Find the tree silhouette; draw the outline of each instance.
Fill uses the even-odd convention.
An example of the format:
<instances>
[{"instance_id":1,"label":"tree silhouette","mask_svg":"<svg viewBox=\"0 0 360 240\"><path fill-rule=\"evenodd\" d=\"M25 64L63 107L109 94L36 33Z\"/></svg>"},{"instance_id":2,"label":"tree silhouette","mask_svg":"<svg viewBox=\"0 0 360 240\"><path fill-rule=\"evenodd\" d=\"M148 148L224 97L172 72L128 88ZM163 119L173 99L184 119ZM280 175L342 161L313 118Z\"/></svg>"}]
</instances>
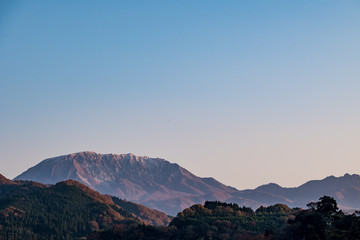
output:
<instances>
[{"instance_id":1,"label":"tree silhouette","mask_svg":"<svg viewBox=\"0 0 360 240\"><path fill-rule=\"evenodd\" d=\"M324 215L329 216L334 214L337 213L338 209L337 203L335 199L333 197L325 196L324 196L319 199L320 201L316 203L316 211Z\"/></svg>"}]
</instances>

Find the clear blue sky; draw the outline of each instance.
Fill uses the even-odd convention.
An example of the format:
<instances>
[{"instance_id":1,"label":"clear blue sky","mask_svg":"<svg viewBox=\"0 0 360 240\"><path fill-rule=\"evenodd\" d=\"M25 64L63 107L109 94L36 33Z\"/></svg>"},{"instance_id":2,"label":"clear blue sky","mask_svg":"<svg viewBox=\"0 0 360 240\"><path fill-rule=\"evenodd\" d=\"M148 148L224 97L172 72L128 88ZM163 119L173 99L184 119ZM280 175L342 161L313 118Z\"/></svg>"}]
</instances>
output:
<instances>
[{"instance_id":1,"label":"clear blue sky","mask_svg":"<svg viewBox=\"0 0 360 240\"><path fill-rule=\"evenodd\" d=\"M341 176L345 173L360 173L360 1L262 1L0 1L0 173L11 179L45 158L87 150L103 153L131 153L153 157L160 157L179 164L199 176L211 176L226 184L242 189L255 187L263 183L274 182L284 186L296 186L310 179L320 179L329 175Z\"/></svg>"}]
</instances>

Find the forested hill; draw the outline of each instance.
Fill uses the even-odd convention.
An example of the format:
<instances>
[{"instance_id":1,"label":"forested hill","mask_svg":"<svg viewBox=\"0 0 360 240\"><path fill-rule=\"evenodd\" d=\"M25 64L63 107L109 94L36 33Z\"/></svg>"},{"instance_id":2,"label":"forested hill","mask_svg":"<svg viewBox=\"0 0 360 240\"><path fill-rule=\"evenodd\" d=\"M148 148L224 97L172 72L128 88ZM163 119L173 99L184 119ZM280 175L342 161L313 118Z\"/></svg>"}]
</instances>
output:
<instances>
[{"instance_id":1,"label":"forested hill","mask_svg":"<svg viewBox=\"0 0 360 240\"><path fill-rule=\"evenodd\" d=\"M171 219L165 214L130 202L125 201L109 196L103 195L74 180L69 180L58 183L54 185L45 185L40 183L28 181L12 181L0 175L0 239L5 239L9 240L14 239L70 239L76 237L84 237L94 230L108 229L115 224L143 223L157 225L167 225ZM122 206L117 205L122 202ZM128 207L129 211L125 209Z\"/></svg>"},{"instance_id":2,"label":"forested hill","mask_svg":"<svg viewBox=\"0 0 360 240\"><path fill-rule=\"evenodd\" d=\"M307 209L294 208L292 209L283 204L277 204L273 206L265 207L261 207L254 211L250 208L244 207L240 207L236 204L214 201L207 201L204 205L198 204L186 209L178 214L172 221L168 227L156 227L133 224L127 226L117 225L113 229L90 234L87 240L106 240L113 239L142 240L196 240L200 239L207 240L259 240L263 239L268 240L286 240L290 239L297 240L332 240L347 239L355 240L360 239L360 218L355 214L348 215L339 210L335 199L328 196L323 196L316 202L309 203Z\"/></svg>"}]
</instances>

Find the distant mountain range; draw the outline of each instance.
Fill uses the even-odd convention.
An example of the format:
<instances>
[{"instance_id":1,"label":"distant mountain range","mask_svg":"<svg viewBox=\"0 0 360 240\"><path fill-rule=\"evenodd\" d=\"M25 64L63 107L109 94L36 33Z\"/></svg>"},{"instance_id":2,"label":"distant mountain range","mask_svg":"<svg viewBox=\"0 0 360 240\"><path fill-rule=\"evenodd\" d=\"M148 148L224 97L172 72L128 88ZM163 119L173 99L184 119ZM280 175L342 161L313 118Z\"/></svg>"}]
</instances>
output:
<instances>
[{"instance_id":1,"label":"distant mountain range","mask_svg":"<svg viewBox=\"0 0 360 240\"><path fill-rule=\"evenodd\" d=\"M342 177L337 178L332 176L321 180L310 181L296 188L285 188L273 183L261 186L252 190L240 190L223 184L212 178L200 178L178 165L159 158L140 157L132 154L99 154L92 152L81 152L48 159L43 161L16 177L15 180L30 180L48 184L52 184L69 179L74 179L103 194L108 194L139 203L174 216L185 208L197 203L203 203L207 200L216 200L236 203L242 206L248 206L255 209L262 205L266 206L278 203L284 203L291 207L303 207L311 201L316 201L323 195L333 196L338 202L339 206L344 209L360 209L360 176L346 174Z\"/></svg>"}]
</instances>

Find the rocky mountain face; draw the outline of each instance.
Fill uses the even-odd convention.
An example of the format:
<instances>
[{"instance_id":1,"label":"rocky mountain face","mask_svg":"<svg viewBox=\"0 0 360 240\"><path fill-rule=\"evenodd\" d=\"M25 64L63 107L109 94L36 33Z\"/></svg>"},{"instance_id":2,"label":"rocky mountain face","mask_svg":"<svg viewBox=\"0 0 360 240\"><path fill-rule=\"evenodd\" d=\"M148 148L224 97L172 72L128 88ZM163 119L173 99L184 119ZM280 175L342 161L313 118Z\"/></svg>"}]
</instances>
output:
<instances>
[{"instance_id":1,"label":"rocky mountain face","mask_svg":"<svg viewBox=\"0 0 360 240\"><path fill-rule=\"evenodd\" d=\"M322 195L330 195L336 198L340 206L346 209L360 209L360 175L346 175L340 178L330 177L323 180L309 182L297 188L284 188L275 184L264 185L252 190L245 190L241 191L223 184L212 178L200 178L178 165L159 158L140 157L130 154L99 154L92 152L82 152L73 154L46 159L15 178L53 184L68 179L74 179L102 193L137 202L174 216L185 208L197 203L203 203L207 200L216 200L236 203L242 206L249 206L255 209L262 205L271 205L277 203L283 203L293 207L303 207L309 202L318 200Z\"/></svg>"},{"instance_id":2,"label":"rocky mountain face","mask_svg":"<svg viewBox=\"0 0 360 240\"><path fill-rule=\"evenodd\" d=\"M201 178L194 175L178 165L159 158L140 157L130 154L123 154L119 155L111 154L99 154L92 152L82 152L73 154L47 159L18 176L14 180L30 180L49 184L53 184L68 179L74 179L104 194L109 194L124 199L137 202L173 215L185 208L199 202L209 199L219 199L226 200L239 191L234 188L230 187L224 185L212 178Z\"/></svg>"}]
</instances>

